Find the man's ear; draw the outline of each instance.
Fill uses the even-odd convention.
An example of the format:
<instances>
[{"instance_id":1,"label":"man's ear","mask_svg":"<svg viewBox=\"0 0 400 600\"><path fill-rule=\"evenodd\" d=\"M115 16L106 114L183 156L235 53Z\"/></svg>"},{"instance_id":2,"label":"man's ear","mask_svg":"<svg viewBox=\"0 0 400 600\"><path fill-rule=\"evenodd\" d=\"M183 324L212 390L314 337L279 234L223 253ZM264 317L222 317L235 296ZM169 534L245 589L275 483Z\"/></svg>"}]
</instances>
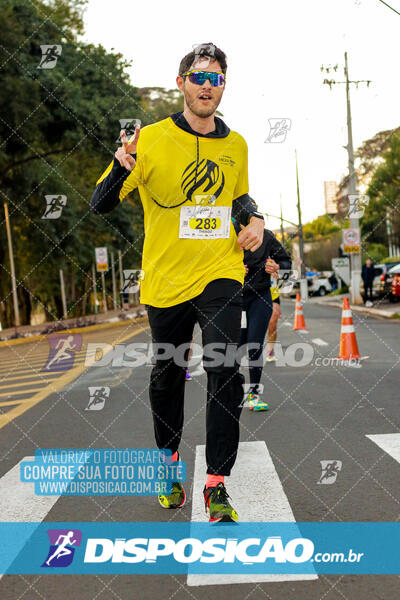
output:
<instances>
[{"instance_id":1,"label":"man's ear","mask_svg":"<svg viewBox=\"0 0 400 600\"><path fill-rule=\"evenodd\" d=\"M178 75L176 79L176 83L179 90L182 91L184 90L184 81L183 77Z\"/></svg>"}]
</instances>

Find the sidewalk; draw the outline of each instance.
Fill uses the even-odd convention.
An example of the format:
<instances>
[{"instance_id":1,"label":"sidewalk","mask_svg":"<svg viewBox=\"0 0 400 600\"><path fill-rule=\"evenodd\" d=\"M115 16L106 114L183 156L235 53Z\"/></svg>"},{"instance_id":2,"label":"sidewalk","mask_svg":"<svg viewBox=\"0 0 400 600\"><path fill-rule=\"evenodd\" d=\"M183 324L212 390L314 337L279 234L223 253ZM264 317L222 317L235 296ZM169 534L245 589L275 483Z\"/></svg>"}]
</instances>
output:
<instances>
[{"instance_id":1,"label":"sidewalk","mask_svg":"<svg viewBox=\"0 0 400 600\"><path fill-rule=\"evenodd\" d=\"M400 318L400 304L390 304L384 303L377 298L374 302L374 306L370 308L363 306L355 305L351 304L351 309L352 311L390 319L395 320ZM326 305L342 308L342 298L349 295L347 294L340 295L331 297L327 296L323 298L319 298L314 300L317 304Z\"/></svg>"},{"instance_id":2,"label":"sidewalk","mask_svg":"<svg viewBox=\"0 0 400 600\"><path fill-rule=\"evenodd\" d=\"M146 316L146 311L144 305L138 305L126 311L120 309L114 310L110 310L106 313L101 313L83 316L83 317L47 322L35 326L27 325L0 330L0 342L10 340L29 338L36 336L44 335L65 330L78 329L84 327L94 326L103 324L116 323L130 319L136 319Z\"/></svg>"}]
</instances>

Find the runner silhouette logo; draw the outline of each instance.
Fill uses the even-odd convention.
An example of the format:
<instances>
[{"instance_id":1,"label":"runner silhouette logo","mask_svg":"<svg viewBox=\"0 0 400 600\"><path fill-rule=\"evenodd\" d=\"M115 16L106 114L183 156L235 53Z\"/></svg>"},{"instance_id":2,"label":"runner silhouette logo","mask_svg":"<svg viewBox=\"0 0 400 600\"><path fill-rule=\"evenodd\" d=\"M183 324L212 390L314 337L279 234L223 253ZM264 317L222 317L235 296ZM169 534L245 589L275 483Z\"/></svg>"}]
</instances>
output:
<instances>
[{"instance_id":1,"label":"runner silhouette logo","mask_svg":"<svg viewBox=\"0 0 400 600\"><path fill-rule=\"evenodd\" d=\"M81 545L82 533L80 530L57 529L46 530L50 541L50 546L47 557L41 567L51 567L56 568L69 566L72 562L74 557L75 549Z\"/></svg>"},{"instance_id":2,"label":"runner silhouette logo","mask_svg":"<svg viewBox=\"0 0 400 600\"><path fill-rule=\"evenodd\" d=\"M36 67L39 69L52 69L56 66L58 58L61 56L62 49L62 45L40 45L41 50L42 54L39 65Z\"/></svg>"},{"instance_id":3,"label":"runner silhouette logo","mask_svg":"<svg viewBox=\"0 0 400 600\"><path fill-rule=\"evenodd\" d=\"M82 345L82 336L79 334L58 334L54 335L48 336L49 346L49 356L45 365L40 372L59 371L66 371L73 368L76 355L81 349Z\"/></svg>"},{"instance_id":4,"label":"runner silhouette logo","mask_svg":"<svg viewBox=\"0 0 400 600\"><path fill-rule=\"evenodd\" d=\"M193 194L210 194L216 199L222 193L225 183L225 177L221 168L214 162L208 159L203 159L198 162L194 161L187 166L182 175L181 187L183 192L186 196L186 200L192 201Z\"/></svg>"}]
</instances>

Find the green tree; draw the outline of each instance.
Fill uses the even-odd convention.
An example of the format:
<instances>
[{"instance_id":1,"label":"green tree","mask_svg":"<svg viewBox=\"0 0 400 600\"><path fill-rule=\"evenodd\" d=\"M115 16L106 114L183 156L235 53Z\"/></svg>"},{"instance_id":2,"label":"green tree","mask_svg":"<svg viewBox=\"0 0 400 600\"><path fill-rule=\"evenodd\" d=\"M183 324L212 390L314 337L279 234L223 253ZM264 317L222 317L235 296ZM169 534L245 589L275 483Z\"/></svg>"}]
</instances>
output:
<instances>
[{"instance_id":1,"label":"green tree","mask_svg":"<svg viewBox=\"0 0 400 600\"><path fill-rule=\"evenodd\" d=\"M318 217L309 223L303 224L303 233L305 241L311 241L323 237L340 230L342 228L328 215L323 215Z\"/></svg>"},{"instance_id":2,"label":"green tree","mask_svg":"<svg viewBox=\"0 0 400 600\"><path fill-rule=\"evenodd\" d=\"M372 243L370 244L363 244L362 249L362 255L363 253L362 259L363 263L368 257L375 263L381 263L383 259L387 256L387 249L385 245L381 244Z\"/></svg>"},{"instance_id":3,"label":"green tree","mask_svg":"<svg viewBox=\"0 0 400 600\"><path fill-rule=\"evenodd\" d=\"M383 154L390 148L392 136L400 134L400 128L396 128L393 130L387 130L379 132L369 139L363 142L356 152L355 157L358 163L357 173L358 183L368 184L377 167L383 162Z\"/></svg>"},{"instance_id":4,"label":"green tree","mask_svg":"<svg viewBox=\"0 0 400 600\"><path fill-rule=\"evenodd\" d=\"M1 199L8 203L12 229L19 299L23 323L29 323L31 310L37 303L45 308L50 319L62 316L58 268L64 268L71 315L77 316L86 312L86 293L91 283L91 267L94 257L94 247L105 245L111 250L124 252L124 265L134 268L139 265L143 239L143 215L137 192L109 215L95 216L88 205L98 176L113 156L120 127L119 119L139 115L144 125L154 121L154 115L142 107L140 93L129 82L126 70L129 65L120 55L106 52L103 47L80 43L77 38L83 31L82 14L83 0L60 0L27 2L23 0L4 0L2 4L3 34L0 56L2 85L0 89L0 110L4 117L0 121L0 189ZM4 222L1 218L2 234L0 238L0 321L5 328L13 323L7 241ZM67 204L58 220L42 219L45 208L45 195L67 195ZM62 52L54 69L38 69L43 44L61 44Z\"/></svg>"},{"instance_id":5,"label":"green tree","mask_svg":"<svg viewBox=\"0 0 400 600\"><path fill-rule=\"evenodd\" d=\"M383 161L381 165L377 167L371 179L367 192L370 199L361 222L363 240L369 243L388 245L386 226L386 216L388 211L393 225L394 235L394 240L399 246L400 240L400 227L399 210L400 188L400 137L394 134L390 139L389 147L383 155Z\"/></svg>"},{"instance_id":6,"label":"green tree","mask_svg":"<svg viewBox=\"0 0 400 600\"><path fill-rule=\"evenodd\" d=\"M314 239L309 250L305 252L305 259L307 266L308 266L319 271L331 270L332 266L331 259L338 257L340 244L342 240L342 236L340 231L336 230L328 235Z\"/></svg>"},{"instance_id":7,"label":"green tree","mask_svg":"<svg viewBox=\"0 0 400 600\"><path fill-rule=\"evenodd\" d=\"M140 88L138 92L141 102L143 112L151 116L156 121L166 118L169 115L183 110L183 95L179 90L175 89L166 90L166 89L158 87L148 87L144 88Z\"/></svg>"}]
</instances>

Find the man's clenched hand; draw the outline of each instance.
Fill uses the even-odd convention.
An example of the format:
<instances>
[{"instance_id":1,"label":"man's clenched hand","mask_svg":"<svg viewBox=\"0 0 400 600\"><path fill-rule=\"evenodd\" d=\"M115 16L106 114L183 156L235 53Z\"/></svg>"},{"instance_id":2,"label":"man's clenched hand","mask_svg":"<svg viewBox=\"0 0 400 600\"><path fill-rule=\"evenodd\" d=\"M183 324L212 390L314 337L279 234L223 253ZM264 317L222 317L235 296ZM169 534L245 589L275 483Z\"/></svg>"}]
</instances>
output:
<instances>
[{"instance_id":1,"label":"man's clenched hand","mask_svg":"<svg viewBox=\"0 0 400 600\"><path fill-rule=\"evenodd\" d=\"M241 225L242 230L239 234L237 240L238 243L241 248L253 252L258 249L261 245L263 240L264 230L265 225L264 220L256 217L251 217L250 222L246 227Z\"/></svg>"},{"instance_id":2,"label":"man's clenched hand","mask_svg":"<svg viewBox=\"0 0 400 600\"><path fill-rule=\"evenodd\" d=\"M280 268L278 263L276 263L273 259L269 258L268 259L266 262L265 269L266 273L271 274L276 273L278 272Z\"/></svg>"}]
</instances>

